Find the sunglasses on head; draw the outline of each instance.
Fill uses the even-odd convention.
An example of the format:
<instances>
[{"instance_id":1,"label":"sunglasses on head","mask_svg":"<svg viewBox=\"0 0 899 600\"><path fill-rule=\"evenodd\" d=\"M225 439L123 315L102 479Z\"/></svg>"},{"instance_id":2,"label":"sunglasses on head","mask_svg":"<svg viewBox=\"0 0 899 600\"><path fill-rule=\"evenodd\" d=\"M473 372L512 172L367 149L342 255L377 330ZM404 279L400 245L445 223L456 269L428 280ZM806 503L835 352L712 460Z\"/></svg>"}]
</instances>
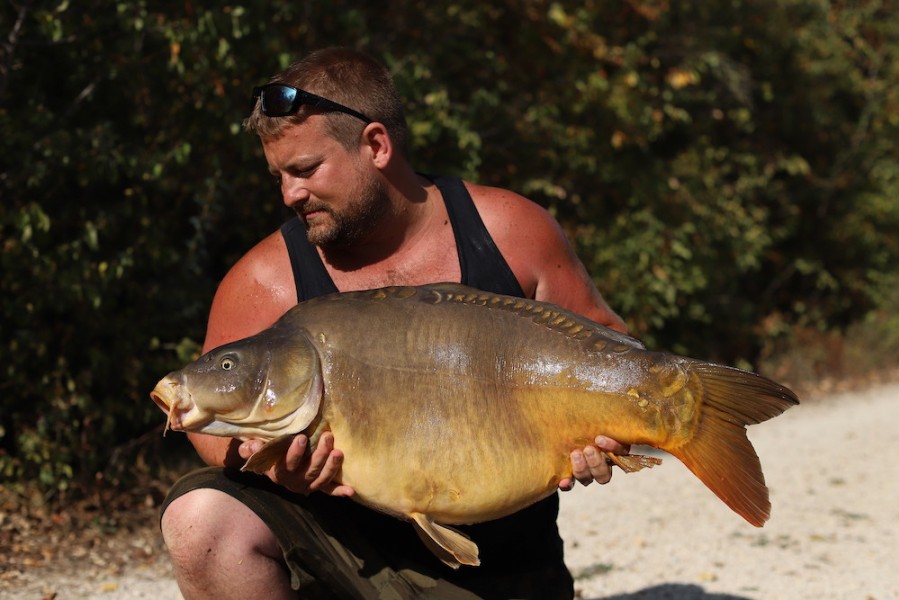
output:
<instances>
[{"instance_id":1,"label":"sunglasses on head","mask_svg":"<svg viewBox=\"0 0 899 600\"><path fill-rule=\"evenodd\" d=\"M252 98L254 106L257 100L261 101L261 112L268 117L281 117L295 114L303 104L324 110L341 112L357 118L368 124L373 121L361 113L345 106L322 97L286 84L273 83L265 85L253 87Z\"/></svg>"}]
</instances>

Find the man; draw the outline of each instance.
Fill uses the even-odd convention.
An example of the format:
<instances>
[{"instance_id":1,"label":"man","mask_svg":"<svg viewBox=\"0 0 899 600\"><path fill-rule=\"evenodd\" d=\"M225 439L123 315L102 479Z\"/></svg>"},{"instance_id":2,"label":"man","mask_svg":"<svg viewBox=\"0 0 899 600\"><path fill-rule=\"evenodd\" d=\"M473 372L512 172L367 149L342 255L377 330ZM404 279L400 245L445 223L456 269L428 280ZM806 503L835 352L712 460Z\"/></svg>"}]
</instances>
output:
<instances>
[{"instance_id":1,"label":"man","mask_svg":"<svg viewBox=\"0 0 899 600\"><path fill-rule=\"evenodd\" d=\"M250 250L226 275L213 299L204 351L264 330L300 300L330 292L456 280L485 290L550 301L622 331L625 324L606 304L567 242L558 224L539 206L511 192L444 177L433 178L415 173L407 157L408 129L390 75L382 65L359 52L336 48L315 52L254 91L255 107L245 126L260 137L268 167L280 187L283 200L298 216ZM327 434L308 456L305 435L296 436L284 460L263 477L243 475L232 468L212 468L189 474L175 485L163 508L162 529L184 597L296 597L296 588L305 596L346 598L505 597L571 598L574 584L562 561L562 544L556 528L557 494L511 517L465 528L481 549L481 566L454 571L436 561L415 536L412 526L347 500L354 490L335 481L341 465L340 441ZM190 439L208 465L237 467L261 444L193 434ZM583 483L609 481L610 468L596 448L624 454L628 449L600 435L596 445L571 453L574 477ZM573 482L565 479L559 486L568 489Z\"/></svg>"}]
</instances>

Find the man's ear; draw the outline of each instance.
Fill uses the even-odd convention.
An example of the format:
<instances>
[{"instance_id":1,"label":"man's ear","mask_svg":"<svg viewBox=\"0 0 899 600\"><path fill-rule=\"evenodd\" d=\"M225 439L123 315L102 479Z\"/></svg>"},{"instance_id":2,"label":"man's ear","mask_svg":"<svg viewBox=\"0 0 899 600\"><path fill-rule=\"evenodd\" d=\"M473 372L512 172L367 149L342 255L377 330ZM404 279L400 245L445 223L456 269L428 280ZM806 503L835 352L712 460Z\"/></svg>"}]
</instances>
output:
<instances>
[{"instance_id":1,"label":"man's ear","mask_svg":"<svg viewBox=\"0 0 899 600\"><path fill-rule=\"evenodd\" d=\"M368 157L376 168L383 169L387 166L392 158L394 152L394 148L388 132L384 126L378 122L374 122L367 125L362 133L361 149Z\"/></svg>"}]
</instances>

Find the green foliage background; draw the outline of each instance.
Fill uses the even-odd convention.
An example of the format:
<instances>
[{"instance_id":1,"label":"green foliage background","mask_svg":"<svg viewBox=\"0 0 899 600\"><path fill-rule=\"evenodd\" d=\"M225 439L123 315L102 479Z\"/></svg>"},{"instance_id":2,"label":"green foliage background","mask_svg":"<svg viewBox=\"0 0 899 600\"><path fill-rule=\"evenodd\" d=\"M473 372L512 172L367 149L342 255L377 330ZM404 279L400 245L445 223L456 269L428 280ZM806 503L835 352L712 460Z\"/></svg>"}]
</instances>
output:
<instances>
[{"instance_id":1,"label":"green foliage background","mask_svg":"<svg viewBox=\"0 0 899 600\"><path fill-rule=\"evenodd\" d=\"M891 296L899 253L899 20L895 1L713 0L708 2L507 0L498 2L393 0L388 2L249 0L241 2L84 0L80 2L15 0L0 6L0 192L2 331L0 338L0 478L37 481L52 494L107 470L115 450L159 426L163 419L146 395L156 379L196 353L215 284L237 257L286 218L255 139L240 130L252 87L312 48L345 44L369 51L390 65L405 101L414 136L414 162L421 171L455 174L519 191L551 209L562 222L601 289L637 335L653 346L752 368L769 339L799 327L838 331L862 319Z\"/></svg>"}]
</instances>

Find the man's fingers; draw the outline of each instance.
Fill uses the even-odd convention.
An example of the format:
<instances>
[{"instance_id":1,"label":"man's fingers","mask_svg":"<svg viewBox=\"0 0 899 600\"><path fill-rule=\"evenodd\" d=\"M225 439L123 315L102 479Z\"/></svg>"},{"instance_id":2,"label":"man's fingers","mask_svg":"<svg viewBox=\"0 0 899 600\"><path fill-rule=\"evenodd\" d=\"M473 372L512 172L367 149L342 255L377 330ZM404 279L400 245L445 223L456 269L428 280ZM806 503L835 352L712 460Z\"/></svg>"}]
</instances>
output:
<instances>
[{"instance_id":1,"label":"man's fingers","mask_svg":"<svg viewBox=\"0 0 899 600\"><path fill-rule=\"evenodd\" d=\"M344 496L351 496L354 492L353 488L332 481L342 468L343 453L334 447L334 436L328 431L321 436L312 452L308 452L309 440L306 435L298 434L292 439L285 455L266 473L273 481L295 492L305 494L320 490L333 495ZM240 448L241 453L254 451L249 441Z\"/></svg>"},{"instance_id":2,"label":"man's fingers","mask_svg":"<svg viewBox=\"0 0 899 600\"><path fill-rule=\"evenodd\" d=\"M301 434L294 437L285 456L285 466L288 471L294 471L300 468L305 456L306 448L308 444L308 440L307 436Z\"/></svg>"},{"instance_id":3,"label":"man's fingers","mask_svg":"<svg viewBox=\"0 0 899 600\"><path fill-rule=\"evenodd\" d=\"M570 491L574 486L574 481L575 481L574 477L568 477L560 480L558 486L561 491Z\"/></svg>"},{"instance_id":4,"label":"man's fingers","mask_svg":"<svg viewBox=\"0 0 899 600\"><path fill-rule=\"evenodd\" d=\"M321 477L333 450L333 434L326 432L320 437L318 442L309 459L309 465L306 470L305 477L307 481L311 482L318 481Z\"/></svg>"},{"instance_id":5,"label":"man's fingers","mask_svg":"<svg viewBox=\"0 0 899 600\"><path fill-rule=\"evenodd\" d=\"M337 474L342 466L343 458L342 452L338 450L332 450L328 456L324 464L316 476L311 482L309 486L310 491L314 491L319 489L323 489Z\"/></svg>"},{"instance_id":6,"label":"man's fingers","mask_svg":"<svg viewBox=\"0 0 899 600\"><path fill-rule=\"evenodd\" d=\"M612 475L611 466L603 453L593 446L587 446L582 450L578 449L571 452L570 457L572 465L572 477L582 484L586 486L595 481L599 483L604 484L610 480Z\"/></svg>"},{"instance_id":7,"label":"man's fingers","mask_svg":"<svg viewBox=\"0 0 899 600\"><path fill-rule=\"evenodd\" d=\"M336 484L332 482L321 487L319 491L323 492L336 497L350 497L354 495L355 491L351 486L340 484Z\"/></svg>"},{"instance_id":8,"label":"man's fingers","mask_svg":"<svg viewBox=\"0 0 899 600\"><path fill-rule=\"evenodd\" d=\"M571 452L570 457L572 465L572 477L578 481L583 485L589 485L593 480L586 458L584 450L577 449Z\"/></svg>"},{"instance_id":9,"label":"man's fingers","mask_svg":"<svg viewBox=\"0 0 899 600\"><path fill-rule=\"evenodd\" d=\"M630 451L630 445L621 444L605 436L600 435L595 438L595 445L601 450L619 455L627 455Z\"/></svg>"},{"instance_id":10,"label":"man's fingers","mask_svg":"<svg viewBox=\"0 0 899 600\"><path fill-rule=\"evenodd\" d=\"M607 483L611 478L611 467L602 453L593 446L589 446L584 449L584 456L588 467L590 480L603 484Z\"/></svg>"},{"instance_id":11,"label":"man's fingers","mask_svg":"<svg viewBox=\"0 0 899 600\"><path fill-rule=\"evenodd\" d=\"M238 448L238 453L240 457L246 460L250 458L254 454L263 446L263 442L259 440L249 440L240 444Z\"/></svg>"}]
</instances>

